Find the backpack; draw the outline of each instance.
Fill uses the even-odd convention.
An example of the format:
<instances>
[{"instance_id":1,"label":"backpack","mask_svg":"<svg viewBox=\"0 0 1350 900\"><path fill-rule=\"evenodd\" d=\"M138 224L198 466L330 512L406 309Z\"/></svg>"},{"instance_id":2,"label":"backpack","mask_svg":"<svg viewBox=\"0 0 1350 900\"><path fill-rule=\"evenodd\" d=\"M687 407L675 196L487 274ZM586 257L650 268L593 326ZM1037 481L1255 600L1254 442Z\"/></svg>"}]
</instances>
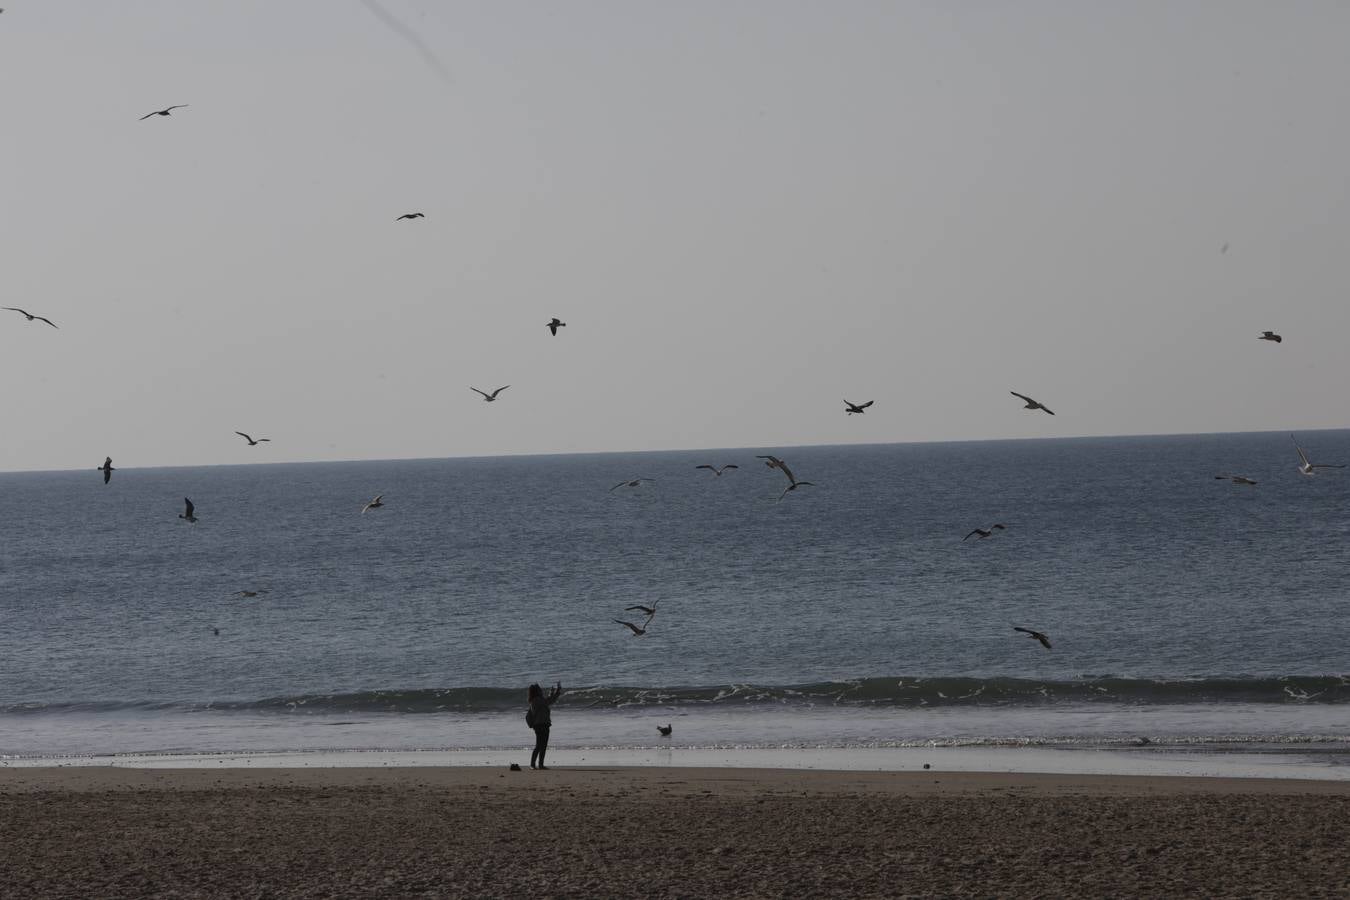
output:
<instances>
[{"instance_id":1,"label":"backpack","mask_svg":"<svg viewBox=\"0 0 1350 900\"><path fill-rule=\"evenodd\" d=\"M532 708L525 713L525 721L528 728L533 729L534 727L534 713Z\"/></svg>"}]
</instances>

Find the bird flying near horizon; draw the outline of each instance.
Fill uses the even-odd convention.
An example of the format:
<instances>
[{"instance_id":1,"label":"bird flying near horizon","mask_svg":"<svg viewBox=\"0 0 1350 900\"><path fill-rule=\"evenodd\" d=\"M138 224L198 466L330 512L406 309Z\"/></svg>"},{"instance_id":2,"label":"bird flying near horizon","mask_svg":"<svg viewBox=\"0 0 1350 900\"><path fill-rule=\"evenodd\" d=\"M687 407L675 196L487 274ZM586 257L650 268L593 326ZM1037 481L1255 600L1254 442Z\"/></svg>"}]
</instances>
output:
<instances>
[{"instance_id":1,"label":"bird flying near horizon","mask_svg":"<svg viewBox=\"0 0 1350 900\"><path fill-rule=\"evenodd\" d=\"M471 386L470 389L482 395L486 403L487 402L492 402L496 400L499 393L511 386L509 385L498 388L489 394L481 390Z\"/></svg>"},{"instance_id":2,"label":"bird flying near horizon","mask_svg":"<svg viewBox=\"0 0 1350 900\"><path fill-rule=\"evenodd\" d=\"M162 110L155 111L148 113L140 118L142 121L153 116L170 116L172 110L179 108L184 108L188 106L188 104L177 105L171 106Z\"/></svg>"},{"instance_id":3,"label":"bird flying near horizon","mask_svg":"<svg viewBox=\"0 0 1350 900\"><path fill-rule=\"evenodd\" d=\"M1041 632L1019 626L1013 626L1013 630L1025 633L1039 642L1042 646L1048 650L1053 649L1047 635Z\"/></svg>"},{"instance_id":4,"label":"bird flying near horizon","mask_svg":"<svg viewBox=\"0 0 1350 900\"><path fill-rule=\"evenodd\" d=\"M111 456L108 456L101 467L97 467L95 471L102 471L104 484L106 485L110 482L111 474L115 470L112 464Z\"/></svg>"},{"instance_id":5,"label":"bird flying near horizon","mask_svg":"<svg viewBox=\"0 0 1350 900\"><path fill-rule=\"evenodd\" d=\"M799 486L814 486L813 483L805 481L798 481L793 474L783 461L772 455L757 455L756 458L765 459L767 467L780 469L789 480L789 485L780 495L778 499L780 501L788 492L796 490Z\"/></svg>"},{"instance_id":6,"label":"bird flying near horizon","mask_svg":"<svg viewBox=\"0 0 1350 900\"><path fill-rule=\"evenodd\" d=\"M737 469L740 467L735 464L725 464L720 468L707 464L701 464L694 467L697 469L707 469L714 472L715 476L720 477L727 469Z\"/></svg>"},{"instance_id":7,"label":"bird flying near horizon","mask_svg":"<svg viewBox=\"0 0 1350 900\"><path fill-rule=\"evenodd\" d=\"M1215 480L1228 480L1235 484L1246 485L1257 485L1257 481L1248 477L1238 474L1222 473L1215 476Z\"/></svg>"},{"instance_id":8,"label":"bird flying near horizon","mask_svg":"<svg viewBox=\"0 0 1350 900\"><path fill-rule=\"evenodd\" d=\"M844 398L843 402L847 405L846 414L850 415L855 414L863 414L867 408L873 405L874 401L870 400L861 404L854 404Z\"/></svg>"},{"instance_id":9,"label":"bird flying near horizon","mask_svg":"<svg viewBox=\"0 0 1350 900\"><path fill-rule=\"evenodd\" d=\"M637 487L644 481L654 481L654 478L639 477L631 480L627 480L619 482L609 489L609 492L612 492L620 487Z\"/></svg>"},{"instance_id":10,"label":"bird flying near horizon","mask_svg":"<svg viewBox=\"0 0 1350 900\"><path fill-rule=\"evenodd\" d=\"M196 523L198 520L194 514L195 507L191 500L185 497L184 499L185 505L185 512L178 515L178 517L192 523Z\"/></svg>"},{"instance_id":11,"label":"bird flying near horizon","mask_svg":"<svg viewBox=\"0 0 1350 900\"><path fill-rule=\"evenodd\" d=\"M1027 396L1014 391L1010 391L1011 394L1025 401L1024 409L1035 410L1042 410L1051 416L1055 415L1053 411L1041 403Z\"/></svg>"},{"instance_id":12,"label":"bird flying near horizon","mask_svg":"<svg viewBox=\"0 0 1350 900\"><path fill-rule=\"evenodd\" d=\"M1346 468L1345 464L1312 464L1309 459L1292 434L1290 439L1294 441L1296 450L1300 458L1301 462L1298 467L1298 471L1305 476L1315 476L1317 469L1332 468Z\"/></svg>"},{"instance_id":13,"label":"bird flying near horizon","mask_svg":"<svg viewBox=\"0 0 1350 900\"><path fill-rule=\"evenodd\" d=\"M270 442L271 438L259 438L255 439L243 432L236 431L235 433L245 439L250 447L255 446L262 442Z\"/></svg>"},{"instance_id":14,"label":"bird flying near horizon","mask_svg":"<svg viewBox=\"0 0 1350 900\"><path fill-rule=\"evenodd\" d=\"M963 538L963 542L972 536L978 536L981 540L990 536L996 531L1005 530L1007 526L1000 523L996 523L987 530L986 529L976 528L969 533Z\"/></svg>"},{"instance_id":15,"label":"bird flying near horizon","mask_svg":"<svg viewBox=\"0 0 1350 900\"><path fill-rule=\"evenodd\" d=\"M384 505L382 501L382 495L377 495L372 500L365 504L360 513L365 514L368 510L382 507Z\"/></svg>"},{"instance_id":16,"label":"bird flying near horizon","mask_svg":"<svg viewBox=\"0 0 1350 900\"><path fill-rule=\"evenodd\" d=\"M55 324L45 317L32 314L20 308L5 307L0 309L15 311L20 313L25 316L28 322L32 322L36 320L44 322L54 328L58 328Z\"/></svg>"}]
</instances>

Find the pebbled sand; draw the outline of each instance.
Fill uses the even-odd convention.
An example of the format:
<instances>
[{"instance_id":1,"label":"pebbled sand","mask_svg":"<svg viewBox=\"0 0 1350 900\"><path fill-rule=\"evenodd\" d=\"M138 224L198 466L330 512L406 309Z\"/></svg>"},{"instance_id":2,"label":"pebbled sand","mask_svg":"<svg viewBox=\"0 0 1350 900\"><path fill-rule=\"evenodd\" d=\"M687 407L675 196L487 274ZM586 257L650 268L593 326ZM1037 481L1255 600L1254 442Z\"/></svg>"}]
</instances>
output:
<instances>
[{"instance_id":1,"label":"pebbled sand","mask_svg":"<svg viewBox=\"0 0 1350 900\"><path fill-rule=\"evenodd\" d=\"M179 770L76 767L0 770L0 897L720 897L1133 896L1350 897L1350 782L950 773L843 773L732 769L557 769L541 772L478 768Z\"/></svg>"}]
</instances>

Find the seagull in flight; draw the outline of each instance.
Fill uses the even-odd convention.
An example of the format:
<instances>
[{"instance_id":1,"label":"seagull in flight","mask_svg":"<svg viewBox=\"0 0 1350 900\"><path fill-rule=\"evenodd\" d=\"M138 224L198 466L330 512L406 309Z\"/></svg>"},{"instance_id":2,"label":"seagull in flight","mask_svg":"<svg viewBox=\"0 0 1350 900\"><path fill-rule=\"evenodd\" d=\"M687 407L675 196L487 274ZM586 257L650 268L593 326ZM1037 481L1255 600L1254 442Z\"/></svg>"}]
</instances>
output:
<instances>
[{"instance_id":1,"label":"seagull in flight","mask_svg":"<svg viewBox=\"0 0 1350 900\"><path fill-rule=\"evenodd\" d=\"M850 402L844 399L847 408L845 413L850 415L855 414L861 414L865 413L866 408L870 407L875 402L870 400L859 405Z\"/></svg>"},{"instance_id":2,"label":"seagull in flight","mask_svg":"<svg viewBox=\"0 0 1350 900\"><path fill-rule=\"evenodd\" d=\"M111 474L115 469L112 465L111 457L107 457L103 465L95 470L103 472L104 481L105 485L110 482Z\"/></svg>"},{"instance_id":3,"label":"seagull in flight","mask_svg":"<svg viewBox=\"0 0 1350 900\"><path fill-rule=\"evenodd\" d=\"M630 480L622 481L609 489L609 492L612 492L620 487L638 487L642 481L653 481L656 479L641 477Z\"/></svg>"},{"instance_id":4,"label":"seagull in flight","mask_svg":"<svg viewBox=\"0 0 1350 900\"><path fill-rule=\"evenodd\" d=\"M814 486L812 482L798 481L783 461L772 455L757 455L756 458L765 459L767 467L780 469L786 476L789 480L789 486L780 494L779 501L789 492L794 490L801 486Z\"/></svg>"},{"instance_id":5,"label":"seagull in flight","mask_svg":"<svg viewBox=\"0 0 1350 900\"><path fill-rule=\"evenodd\" d=\"M5 307L0 309L19 312L26 317L27 321L30 322L37 320L44 322L54 328L57 328L54 323L44 317L35 315L18 308Z\"/></svg>"},{"instance_id":6,"label":"seagull in flight","mask_svg":"<svg viewBox=\"0 0 1350 900\"><path fill-rule=\"evenodd\" d=\"M1047 635L1041 632L1018 626L1013 626L1013 630L1025 633L1037 641L1048 650L1053 648Z\"/></svg>"},{"instance_id":7,"label":"seagull in flight","mask_svg":"<svg viewBox=\"0 0 1350 900\"><path fill-rule=\"evenodd\" d=\"M1325 468L1346 468L1345 464L1312 464L1304 452L1297 444L1296 440L1291 434L1291 440L1294 440L1296 449L1301 460L1301 464L1298 467L1298 471L1305 476L1312 476L1316 474L1315 470Z\"/></svg>"},{"instance_id":8,"label":"seagull in flight","mask_svg":"<svg viewBox=\"0 0 1350 900\"><path fill-rule=\"evenodd\" d=\"M1257 481L1243 475L1226 473L1222 473L1215 476L1215 480L1229 480L1233 483L1243 485L1257 485Z\"/></svg>"},{"instance_id":9,"label":"seagull in flight","mask_svg":"<svg viewBox=\"0 0 1350 900\"><path fill-rule=\"evenodd\" d=\"M404 220L410 220L425 217L424 213L418 212L414 213L408 213L397 217L395 221Z\"/></svg>"},{"instance_id":10,"label":"seagull in flight","mask_svg":"<svg viewBox=\"0 0 1350 900\"><path fill-rule=\"evenodd\" d=\"M670 737L673 731L673 727L670 723L665 726L657 726L657 730L663 737Z\"/></svg>"},{"instance_id":11,"label":"seagull in flight","mask_svg":"<svg viewBox=\"0 0 1350 900\"><path fill-rule=\"evenodd\" d=\"M264 590L242 590L235 593L235 596L240 596L246 598L252 598L262 594L270 593L268 590L262 589Z\"/></svg>"},{"instance_id":12,"label":"seagull in flight","mask_svg":"<svg viewBox=\"0 0 1350 900\"><path fill-rule=\"evenodd\" d=\"M556 336L559 327L566 327L566 323L563 322L556 317L553 317L550 322L545 325L550 331L553 336Z\"/></svg>"},{"instance_id":13,"label":"seagull in flight","mask_svg":"<svg viewBox=\"0 0 1350 900\"><path fill-rule=\"evenodd\" d=\"M645 614L647 618L644 627L651 622L657 612L656 607L660 600L656 600L650 607L643 605L635 605L624 608L624 611L639 611Z\"/></svg>"},{"instance_id":14,"label":"seagull in flight","mask_svg":"<svg viewBox=\"0 0 1350 900\"><path fill-rule=\"evenodd\" d=\"M190 499L184 497L185 503L185 512L177 516L191 523L195 523L199 520L194 515L194 505Z\"/></svg>"},{"instance_id":15,"label":"seagull in flight","mask_svg":"<svg viewBox=\"0 0 1350 900\"><path fill-rule=\"evenodd\" d=\"M259 443L264 442L270 442L271 438L261 438L255 439L245 433L236 431L235 433L245 439L250 447L255 446Z\"/></svg>"},{"instance_id":16,"label":"seagull in flight","mask_svg":"<svg viewBox=\"0 0 1350 900\"><path fill-rule=\"evenodd\" d=\"M1027 396L1014 391L1010 391L1011 394L1027 402L1023 408L1031 410L1042 410L1048 414L1054 415L1054 412L1039 402Z\"/></svg>"},{"instance_id":17,"label":"seagull in flight","mask_svg":"<svg viewBox=\"0 0 1350 900\"><path fill-rule=\"evenodd\" d=\"M707 469L713 471L716 476L719 477L728 469L737 469L740 467L735 464L725 464L720 468L707 464L702 464L695 467L697 469Z\"/></svg>"},{"instance_id":18,"label":"seagull in flight","mask_svg":"<svg viewBox=\"0 0 1350 900\"><path fill-rule=\"evenodd\" d=\"M978 536L981 540L990 536L996 531L1005 530L1007 526L1000 523L995 523L989 530L976 528L969 533L963 538L963 542L972 536Z\"/></svg>"},{"instance_id":19,"label":"seagull in flight","mask_svg":"<svg viewBox=\"0 0 1350 900\"><path fill-rule=\"evenodd\" d=\"M492 402L496 400L498 394L509 387L509 385L497 388L490 394L471 386L470 389L482 395L486 402Z\"/></svg>"},{"instance_id":20,"label":"seagull in flight","mask_svg":"<svg viewBox=\"0 0 1350 900\"><path fill-rule=\"evenodd\" d=\"M1262 335L1258 337L1258 340L1271 341L1271 342L1280 343L1282 342L1282 336L1269 330L1263 331Z\"/></svg>"},{"instance_id":21,"label":"seagull in flight","mask_svg":"<svg viewBox=\"0 0 1350 900\"><path fill-rule=\"evenodd\" d=\"M624 625L630 629L635 636L642 636L646 634L646 627L641 627L633 623L624 621L623 620L613 619L613 621L618 624Z\"/></svg>"},{"instance_id":22,"label":"seagull in flight","mask_svg":"<svg viewBox=\"0 0 1350 900\"><path fill-rule=\"evenodd\" d=\"M179 108L185 108L188 104L183 104L179 105L174 105L162 110L151 112L139 118L143 121L153 116L170 116L172 110Z\"/></svg>"},{"instance_id":23,"label":"seagull in flight","mask_svg":"<svg viewBox=\"0 0 1350 900\"><path fill-rule=\"evenodd\" d=\"M384 505L382 501L382 495L378 495L367 503L362 510L362 514L366 513L368 510L382 507Z\"/></svg>"}]
</instances>

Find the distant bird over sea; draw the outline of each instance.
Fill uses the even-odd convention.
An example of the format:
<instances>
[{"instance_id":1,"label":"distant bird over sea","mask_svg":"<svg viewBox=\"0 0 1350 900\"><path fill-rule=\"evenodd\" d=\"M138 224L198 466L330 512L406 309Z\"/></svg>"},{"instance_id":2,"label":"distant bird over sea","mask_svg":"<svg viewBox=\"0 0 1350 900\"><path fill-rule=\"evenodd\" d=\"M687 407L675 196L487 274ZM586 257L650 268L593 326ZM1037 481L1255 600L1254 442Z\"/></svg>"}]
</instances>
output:
<instances>
[{"instance_id":1,"label":"distant bird over sea","mask_svg":"<svg viewBox=\"0 0 1350 900\"><path fill-rule=\"evenodd\" d=\"M1027 634L1032 638L1038 641L1044 647L1048 650L1053 648L1047 635L1041 632L1019 626L1013 626L1013 630Z\"/></svg>"},{"instance_id":2,"label":"distant bird over sea","mask_svg":"<svg viewBox=\"0 0 1350 900\"><path fill-rule=\"evenodd\" d=\"M621 487L638 487L643 481L653 481L656 479L641 477L619 482L609 489L609 493Z\"/></svg>"},{"instance_id":3,"label":"distant bird over sea","mask_svg":"<svg viewBox=\"0 0 1350 900\"><path fill-rule=\"evenodd\" d=\"M172 110L179 108L184 108L188 106L187 104L181 104L168 107L162 110L151 112L139 118L143 121L153 116L170 116Z\"/></svg>"},{"instance_id":4,"label":"distant bird over sea","mask_svg":"<svg viewBox=\"0 0 1350 900\"><path fill-rule=\"evenodd\" d=\"M270 442L271 438L259 438L255 439L245 433L236 431L235 433L245 439L250 447L255 446L262 442Z\"/></svg>"},{"instance_id":5,"label":"distant bird over sea","mask_svg":"<svg viewBox=\"0 0 1350 900\"><path fill-rule=\"evenodd\" d=\"M805 481L798 481L793 474L783 461L772 455L757 455L756 458L765 459L767 467L780 469L789 480L789 486L780 494L779 498L780 502L787 493L796 489L801 486L814 486L813 483Z\"/></svg>"},{"instance_id":6,"label":"distant bird over sea","mask_svg":"<svg viewBox=\"0 0 1350 900\"><path fill-rule=\"evenodd\" d=\"M382 501L382 495L378 495L372 499L372 500L365 504L362 510L362 514L366 513L368 510L382 507L384 505Z\"/></svg>"},{"instance_id":7,"label":"distant bird over sea","mask_svg":"<svg viewBox=\"0 0 1350 900\"><path fill-rule=\"evenodd\" d=\"M234 595L246 598L251 598L259 596L259 595L269 593L269 591L264 589L262 590L240 590Z\"/></svg>"},{"instance_id":8,"label":"distant bird over sea","mask_svg":"<svg viewBox=\"0 0 1350 900\"><path fill-rule=\"evenodd\" d=\"M863 414L867 408L875 402L870 400L861 404L854 404L846 399L844 399L847 408L845 413L849 415L856 414Z\"/></svg>"},{"instance_id":9,"label":"distant bird over sea","mask_svg":"<svg viewBox=\"0 0 1350 900\"><path fill-rule=\"evenodd\" d=\"M553 336L556 336L559 327L566 327L566 324L554 316L546 326L550 331Z\"/></svg>"},{"instance_id":10,"label":"distant bird over sea","mask_svg":"<svg viewBox=\"0 0 1350 900\"><path fill-rule=\"evenodd\" d=\"M55 324L45 317L35 315L18 308L5 307L0 309L19 312L26 317L28 322L32 322L35 320L41 321L55 328Z\"/></svg>"},{"instance_id":11,"label":"distant bird over sea","mask_svg":"<svg viewBox=\"0 0 1350 900\"><path fill-rule=\"evenodd\" d=\"M492 402L496 400L499 393L509 387L509 385L497 388L490 394L481 390L471 386L470 389L482 395L486 402Z\"/></svg>"},{"instance_id":12,"label":"distant bird over sea","mask_svg":"<svg viewBox=\"0 0 1350 900\"><path fill-rule=\"evenodd\" d=\"M663 737L670 737L673 731L673 727L670 723L665 726L657 726L657 730Z\"/></svg>"},{"instance_id":13,"label":"distant bird over sea","mask_svg":"<svg viewBox=\"0 0 1350 900\"><path fill-rule=\"evenodd\" d=\"M1024 409L1035 410L1042 410L1048 414L1054 415L1053 411L1039 402L1031 398L1014 391L1010 391L1011 394L1025 401Z\"/></svg>"},{"instance_id":14,"label":"distant bird over sea","mask_svg":"<svg viewBox=\"0 0 1350 900\"><path fill-rule=\"evenodd\" d=\"M629 628L635 636L642 636L646 634L646 627L641 627L633 623L616 619L612 619L615 623L623 625Z\"/></svg>"},{"instance_id":15,"label":"distant bird over sea","mask_svg":"<svg viewBox=\"0 0 1350 900\"><path fill-rule=\"evenodd\" d=\"M407 213L397 217L395 221L416 219L425 217L424 213L417 212L415 213Z\"/></svg>"},{"instance_id":16,"label":"distant bird over sea","mask_svg":"<svg viewBox=\"0 0 1350 900\"><path fill-rule=\"evenodd\" d=\"M195 523L199 520L194 516L194 505L190 499L184 497L185 507L185 512L178 515L178 517L191 523Z\"/></svg>"},{"instance_id":17,"label":"distant bird over sea","mask_svg":"<svg viewBox=\"0 0 1350 900\"><path fill-rule=\"evenodd\" d=\"M104 483L105 485L110 482L111 474L115 470L112 464L111 457L107 457L103 465L97 468L98 471L102 471Z\"/></svg>"},{"instance_id":18,"label":"distant bird over sea","mask_svg":"<svg viewBox=\"0 0 1350 900\"><path fill-rule=\"evenodd\" d=\"M988 530L976 528L969 533L963 538L963 542L973 536L977 536L981 539L989 537L996 531L1005 530L1007 526L1000 523L996 523Z\"/></svg>"},{"instance_id":19,"label":"distant bird over sea","mask_svg":"<svg viewBox=\"0 0 1350 900\"><path fill-rule=\"evenodd\" d=\"M713 471L716 476L719 477L728 469L737 469L740 467L735 464L725 464L720 468L707 464L702 464L695 467L697 469L707 469Z\"/></svg>"},{"instance_id":20,"label":"distant bird over sea","mask_svg":"<svg viewBox=\"0 0 1350 900\"><path fill-rule=\"evenodd\" d=\"M1311 463L1306 454L1298 444L1295 438L1291 434L1291 440L1294 440L1296 450L1302 463L1298 466L1298 471L1305 476L1314 476L1317 469L1332 468L1346 468L1346 464L1315 464Z\"/></svg>"},{"instance_id":21,"label":"distant bird over sea","mask_svg":"<svg viewBox=\"0 0 1350 900\"><path fill-rule=\"evenodd\" d=\"M656 607L660 600L656 600L650 607L643 605L633 605L625 608L624 611L639 611L645 614L647 618L646 624L648 625L657 612Z\"/></svg>"},{"instance_id":22,"label":"distant bird over sea","mask_svg":"<svg viewBox=\"0 0 1350 900\"><path fill-rule=\"evenodd\" d=\"M1222 473L1215 476L1215 480L1229 480L1233 483L1243 485L1257 485L1257 481L1243 475L1226 473Z\"/></svg>"},{"instance_id":23,"label":"distant bird over sea","mask_svg":"<svg viewBox=\"0 0 1350 900\"><path fill-rule=\"evenodd\" d=\"M1261 336L1258 337L1258 340L1271 341L1271 342L1280 343L1282 342L1282 336L1269 330L1263 332Z\"/></svg>"}]
</instances>

